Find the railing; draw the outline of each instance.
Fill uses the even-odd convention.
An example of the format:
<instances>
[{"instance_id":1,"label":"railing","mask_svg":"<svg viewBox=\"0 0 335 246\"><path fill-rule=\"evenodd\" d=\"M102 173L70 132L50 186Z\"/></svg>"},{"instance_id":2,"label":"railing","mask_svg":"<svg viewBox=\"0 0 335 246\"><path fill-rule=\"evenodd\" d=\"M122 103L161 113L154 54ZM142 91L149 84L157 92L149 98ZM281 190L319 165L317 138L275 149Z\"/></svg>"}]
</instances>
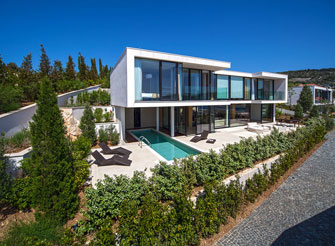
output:
<instances>
[{"instance_id":1,"label":"railing","mask_svg":"<svg viewBox=\"0 0 335 246\"><path fill-rule=\"evenodd\" d=\"M139 141L139 145L142 149L142 145L144 141L145 140L150 147L152 146L149 140L143 136L141 136L139 137L140 143Z\"/></svg>"}]
</instances>

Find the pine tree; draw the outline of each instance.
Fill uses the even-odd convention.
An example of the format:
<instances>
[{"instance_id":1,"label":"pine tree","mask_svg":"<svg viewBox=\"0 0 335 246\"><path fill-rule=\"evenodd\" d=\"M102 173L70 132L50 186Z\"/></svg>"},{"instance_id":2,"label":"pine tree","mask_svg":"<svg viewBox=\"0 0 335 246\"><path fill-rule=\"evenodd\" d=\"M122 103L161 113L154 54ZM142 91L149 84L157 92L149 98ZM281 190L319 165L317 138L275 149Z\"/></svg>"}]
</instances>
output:
<instances>
[{"instance_id":1,"label":"pine tree","mask_svg":"<svg viewBox=\"0 0 335 246\"><path fill-rule=\"evenodd\" d=\"M57 98L49 79L43 78L41 82L41 89L36 112L30 125L31 135L31 142L33 149L32 156L27 161L26 167L32 179L32 197L33 203L37 209L43 212L49 217L55 219L60 222L64 222L73 216L77 210L78 203L77 190L74 178L75 176L72 157L68 141L65 136L65 131L63 119L57 103Z\"/></svg>"},{"instance_id":2,"label":"pine tree","mask_svg":"<svg viewBox=\"0 0 335 246\"><path fill-rule=\"evenodd\" d=\"M5 83L5 79L6 73L5 75L7 68L6 70L6 65L2 60L1 54L0 56L0 84L1 84Z\"/></svg>"},{"instance_id":3,"label":"pine tree","mask_svg":"<svg viewBox=\"0 0 335 246\"><path fill-rule=\"evenodd\" d=\"M100 57L99 60L99 78L103 78L102 73L103 67L102 62Z\"/></svg>"},{"instance_id":4,"label":"pine tree","mask_svg":"<svg viewBox=\"0 0 335 246\"><path fill-rule=\"evenodd\" d=\"M32 54L31 52L26 56L25 56L20 68L19 78L20 80L20 85L23 90L24 101L25 100L29 101L33 101L38 98L37 97L39 90L39 84L36 77L33 69L32 60Z\"/></svg>"},{"instance_id":5,"label":"pine tree","mask_svg":"<svg viewBox=\"0 0 335 246\"><path fill-rule=\"evenodd\" d=\"M68 63L67 61L65 72L65 76L67 80L72 80L72 81L76 79L75 69L75 65L71 56L68 57Z\"/></svg>"},{"instance_id":6,"label":"pine tree","mask_svg":"<svg viewBox=\"0 0 335 246\"><path fill-rule=\"evenodd\" d=\"M298 103L295 107L295 114L294 116L295 118L300 120L303 119L304 116L303 111L303 107L299 104Z\"/></svg>"},{"instance_id":7,"label":"pine tree","mask_svg":"<svg viewBox=\"0 0 335 246\"><path fill-rule=\"evenodd\" d=\"M54 61L54 62L50 76L52 83L54 89L56 90L56 85L58 81L62 80L64 76L64 72L61 61L57 60Z\"/></svg>"},{"instance_id":8,"label":"pine tree","mask_svg":"<svg viewBox=\"0 0 335 246\"><path fill-rule=\"evenodd\" d=\"M96 82L98 78L98 74L96 64L95 58L91 58L91 66L90 75L90 79L94 81L95 82Z\"/></svg>"},{"instance_id":9,"label":"pine tree","mask_svg":"<svg viewBox=\"0 0 335 246\"><path fill-rule=\"evenodd\" d=\"M86 104L85 109L83 115L80 122L79 128L80 128L82 132L82 136L86 137L86 138L90 139L92 145L94 145L96 143L97 137L95 129L94 115L92 110L90 106Z\"/></svg>"},{"instance_id":10,"label":"pine tree","mask_svg":"<svg viewBox=\"0 0 335 246\"><path fill-rule=\"evenodd\" d=\"M298 103L299 104L302 106L303 110L305 113L310 110L313 104L313 94L311 89L306 85L305 85L302 90L299 98Z\"/></svg>"},{"instance_id":11,"label":"pine tree","mask_svg":"<svg viewBox=\"0 0 335 246\"><path fill-rule=\"evenodd\" d=\"M40 70L40 76L41 78L45 76L49 76L51 69L49 57L47 55L45 50L43 46L43 44L41 44L41 56L39 68Z\"/></svg>"},{"instance_id":12,"label":"pine tree","mask_svg":"<svg viewBox=\"0 0 335 246\"><path fill-rule=\"evenodd\" d=\"M78 75L79 79L83 81L87 81L88 80L87 75L87 67L85 63L85 58L80 54L82 53L79 53L78 62L78 68L79 70Z\"/></svg>"}]
</instances>

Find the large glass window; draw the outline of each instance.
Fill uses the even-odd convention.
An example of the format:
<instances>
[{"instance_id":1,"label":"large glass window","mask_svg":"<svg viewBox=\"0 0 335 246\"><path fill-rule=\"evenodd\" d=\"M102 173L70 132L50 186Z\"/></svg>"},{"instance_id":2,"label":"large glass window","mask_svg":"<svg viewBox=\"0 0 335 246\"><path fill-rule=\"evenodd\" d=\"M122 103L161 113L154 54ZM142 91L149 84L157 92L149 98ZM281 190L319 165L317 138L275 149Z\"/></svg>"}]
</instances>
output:
<instances>
[{"instance_id":1,"label":"large glass window","mask_svg":"<svg viewBox=\"0 0 335 246\"><path fill-rule=\"evenodd\" d=\"M210 84L209 75L209 71L202 71L201 92L201 99L204 100L209 100L210 96Z\"/></svg>"},{"instance_id":2,"label":"large glass window","mask_svg":"<svg viewBox=\"0 0 335 246\"><path fill-rule=\"evenodd\" d=\"M190 84L190 99L193 100L200 100L200 95L201 81L200 70L197 70L191 69L190 72L191 73L190 78L191 79Z\"/></svg>"},{"instance_id":3,"label":"large glass window","mask_svg":"<svg viewBox=\"0 0 335 246\"><path fill-rule=\"evenodd\" d=\"M186 134L186 119L187 113L186 115L187 108L185 107L175 107L175 132L178 133L182 134Z\"/></svg>"},{"instance_id":4,"label":"large glass window","mask_svg":"<svg viewBox=\"0 0 335 246\"><path fill-rule=\"evenodd\" d=\"M243 89L243 79L244 78L240 77L231 76L231 84L230 82L231 88L231 99L243 99L244 90Z\"/></svg>"},{"instance_id":5,"label":"large glass window","mask_svg":"<svg viewBox=\"0 0 335 246\"><path fill-rule=\"evenodd\" d=\"M262 117L262 122L264 123L269 122L273 122L273 104L263 104L261 105Z\"/></svg>"},{"instance_id":6,"label":"large glass window","mask_svg":"<svg viewBox=\"0 0 335 246\"><path fill-rule=\"evenodd\" d=\"M214 111L215 122L215 126L216 130L218 128L228 127L229 126L228 119L228 106L215 106Z\"/></svg>"},{"instance_id":7,"label":"large glass window","mask_svg":"<svg viewBox=\"0 0 335 246\"><path fill-rule=\"evenodd\" d=\"M232 104L230 107L230 125L231 127L236 126L240 126L247 125L248 122L250 122L250 104Z\"/></svg>"},{"instance_id":8,"label":"large glass window","mask_svg":"<svg viewBox=\"0 0 335 246\"><path fill-rule=\"evenodd\" d=\"M257 96L257 100L264 100L264 80L262 79L258 79L257 82L257 88L256 86L257 90L256 92Z\"/></svg>"},{"instance_id":9,"label":"large glass window","mask_svg":"<svg viewBox=\"0 0 335 246\"><path fill-rule=\"evenodd\" d=\"M273 100L273 82L275 81L271 80L264 80L264 100Z\"/></svg>"},{"instance_id":10,"label":"large glass window","mask_svg":"<svg viewBox=\"0 0 335 246\"><path fill-rule=\"evenodd\" d=\"M229 85L229 77L224 75L217 75L217 98L218 100L223 99L228 99Z\"/></svg>"},{"instance_id":11,"label":"large glass window","mask_svg":"<svg viewBox=\"0 0 335 246\"><path fill-rule=\"evenodd\" d=\"M144 100L157 100L160 98L159 89L159 61L143 59L135 58L135 100L139 101Z\"/></svg>"},{"instance_id":12,"label":"large glass window","mask_svg":"<svg viewBox=\"0 0 335 246\"><path fill-rule=\"evenodd\" d=\"M161 67L162 80L161 87L161 100L176 100L177 98L177 64L175 63L166 62L162 62Z\"/></svg>"},{"instance_id":13,"label":"large glass window","mask_svg":"<svg viewBox=\"0 0 335 246\"><path fill-rule=\"evenodd\" d=\"M244 99L246 100L250 100L251 98L251 79L249 78L244 78L244 85L245 83L244 90Z\"/></svg>"},{"instance_id":14,"label":"large glass window","mask_svg":"<svg viewBox=\"0 0 335 246\"><path fill-rule=\"evenodd\" d=\"M211 75L211 91L210 100L216 100L217 88L217 75L212 72Z\"/></svg>"},{"instance_id":15,"label":"large glass window","mask_svg":"<svg viewBox=\"0 0 335 246\"><path fill-rule=\"evenodd\" d=\"M197 120L196 124L197 128L197 134L199 134L203 132L205 130L210 131L210 107L208 106L199 106L198 108L197 106L197 111L196 116L197 114Z\"/></svg>"},{"instance_id":16,"label":"large glass window","mask_svg":"<svg viewBox=\"0 0 335 246\"><path fill-rule=\"evenodd\" d=\"M189 88L190 90L189 83L189 69L185 68L183 68L182 81L182 86L183 90L182 88L183 94L183 100L189 100L190 98L190 93Z\"/></svg>"}]
</instances>

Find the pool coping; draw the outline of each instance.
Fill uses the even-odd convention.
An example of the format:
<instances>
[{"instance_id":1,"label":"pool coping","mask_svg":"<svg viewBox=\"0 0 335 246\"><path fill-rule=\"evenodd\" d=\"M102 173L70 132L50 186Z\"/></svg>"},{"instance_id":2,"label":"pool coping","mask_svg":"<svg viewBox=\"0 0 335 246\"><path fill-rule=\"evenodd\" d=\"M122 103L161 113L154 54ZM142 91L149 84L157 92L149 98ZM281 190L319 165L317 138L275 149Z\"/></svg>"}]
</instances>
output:
<instances>
[{"instance_id":1,"label":"pool coping","mask_svg":"<svg viewBox=\"0 0 335 246\"><path fill-rule=\"evenodd\" d=\"M199 154L203 153L204 151L189 145L180 140L170 136L165 133L155 130L157 129L152 128L148 127L150 128L133 129L135 130L128 130L128 133L133 137L140 142L139 138L132 133L132 131L151 130L152 130L160 134L184 145L196 151L200 152ZM142 141L142 144L145 144L145 147L149 149L152 153L158 157L160 161L163 161L169 163L167 164L171 164L175 161L173 160L167 160L156 151L152 148L146 143ZM186 157L181 157L183 158L177 158L177 160L179 160L184 158Z\"/></svg>"}]
</instances>

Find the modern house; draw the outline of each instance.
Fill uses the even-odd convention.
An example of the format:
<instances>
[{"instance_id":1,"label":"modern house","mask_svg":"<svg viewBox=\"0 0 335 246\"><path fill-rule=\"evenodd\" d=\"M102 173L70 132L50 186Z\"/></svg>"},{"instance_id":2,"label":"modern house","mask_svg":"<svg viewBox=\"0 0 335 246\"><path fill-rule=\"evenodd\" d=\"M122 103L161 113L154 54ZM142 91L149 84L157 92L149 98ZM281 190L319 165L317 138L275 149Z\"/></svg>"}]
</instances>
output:
<instances>
[{"instance_id":1,"label":"modern house","mask_svg":"<svg viewBox=\"0 0 335 246\"><path fill-rule=\"evenodd\" d=\"M167 132L172 136L183 134L198 134L205 130L212 132L219 128L241 126L245 125L249 122L273 122L275 118L275 103L287 103L287 96L288 80L287 75L265 72L249 73L226 70L231 66L230 62L221 61L133 48L126 48L111 73L111 104L115 106L116 117L121 123L121 138L125 138L127 130L139 128L153 128Z\"/></svg>"},{"instance_id":2,"label":"modern house","mask_svg":"<svg viewBox=\"0 0 335 246\"><path fill-rule=\"evenodd\" d=\"M313 94L313 105L321 105L328 104L333 102L332 93L333 90L329 88L320 86L315 84L307 84L307 85L311 90ZM290 99L288 103L292 105L296 105L299 99L302 90L304 86L303 84L302 84L297 87L293 87L292 89L294 93L293 94Z\"/></svg>"}]
</instances>

